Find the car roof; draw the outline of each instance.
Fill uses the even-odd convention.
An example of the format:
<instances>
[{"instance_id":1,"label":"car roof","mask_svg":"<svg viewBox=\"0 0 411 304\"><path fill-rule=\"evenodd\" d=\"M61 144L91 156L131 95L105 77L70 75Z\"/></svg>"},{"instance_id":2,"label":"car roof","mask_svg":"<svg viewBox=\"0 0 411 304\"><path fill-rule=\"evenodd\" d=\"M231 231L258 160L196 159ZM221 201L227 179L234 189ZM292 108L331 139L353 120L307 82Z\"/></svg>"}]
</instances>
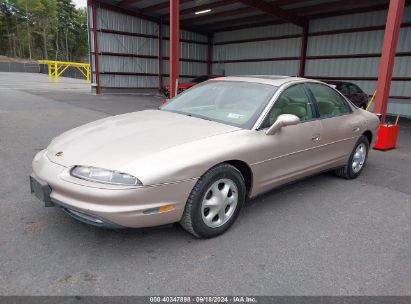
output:
<instances>
[{"instance_id":1,"label":"car roof","mask_svg":"<svg viewBox=\"0 0 411 304\"><path fill-rule=\"evenodd\" d=\"M326 80L323 82L330 84L338 85L339 84L353 84L350 82L345 81L331 80Z\"/></svg>"},{"instance_id":2,"label":"car roof","mask_svg":"<svg viewBox=\"0 0 411 304\"><path fill-rule=\"evenodd\" d=\"M235 81L248 82L268 84L270 85L279 86L292 82L298 82L307 81L320 82L318 81L305 78L304 78L288 76L274 75L242 75L238 76L231 76L218 78L215 80L211 80L214 81Z\"/></svg>"}]
</instances>

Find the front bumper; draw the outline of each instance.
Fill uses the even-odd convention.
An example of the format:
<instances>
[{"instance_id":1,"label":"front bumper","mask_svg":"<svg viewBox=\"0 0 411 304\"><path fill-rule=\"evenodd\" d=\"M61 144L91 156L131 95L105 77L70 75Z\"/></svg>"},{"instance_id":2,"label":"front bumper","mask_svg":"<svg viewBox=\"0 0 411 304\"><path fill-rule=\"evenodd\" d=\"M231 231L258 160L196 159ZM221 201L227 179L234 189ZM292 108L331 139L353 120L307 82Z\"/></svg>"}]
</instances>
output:
<instances>
[{"instance_id":1,"label":"front bumper","mask_svg":"<svg viewBox=\"0 0 411 304\"><path fill-rule=\"evenodd\" d=\"M157 226L178 222L181 218L189 194L196 183L196 179L166 184L133 188L103 188L104 184L98 186L101 188L88 186L77 180L75 184L67 180L66 173L68 168L51 162L47 157L45 151L40 151L33 160L33 173L30 178L31 192L44 202L46 206L57 206L61 207L74 218L93 225L112 228L125 227L135 228ZM174 209L161 212L151 211L170 204L174 205Z\"/></svg>"}]
</instances>

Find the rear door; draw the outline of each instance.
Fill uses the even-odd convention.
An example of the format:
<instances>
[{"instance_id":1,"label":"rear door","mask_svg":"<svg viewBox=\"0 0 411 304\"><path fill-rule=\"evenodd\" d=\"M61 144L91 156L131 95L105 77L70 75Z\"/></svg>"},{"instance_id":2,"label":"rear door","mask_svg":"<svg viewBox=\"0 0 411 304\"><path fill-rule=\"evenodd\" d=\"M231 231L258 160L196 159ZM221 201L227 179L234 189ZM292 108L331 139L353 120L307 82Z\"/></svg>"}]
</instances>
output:
<instances>
[{"instance_id":1,"label":"rear door","mask_svg":"<svg viewBox=\"0 0 411 304\"><path fill-rule=\"evenodd\" d=\"M319 115L319 120L321 124L321 137L319 141L319 147L318 152L321 153L323 165L327 168L344 164L351 152L356 141L359 136L361 123L358 118L354 115L352 110L347 101L336 91L327 85L319 83L305 83L310 91L314 99L318 109Z\"/></svg>"}]
</instances>

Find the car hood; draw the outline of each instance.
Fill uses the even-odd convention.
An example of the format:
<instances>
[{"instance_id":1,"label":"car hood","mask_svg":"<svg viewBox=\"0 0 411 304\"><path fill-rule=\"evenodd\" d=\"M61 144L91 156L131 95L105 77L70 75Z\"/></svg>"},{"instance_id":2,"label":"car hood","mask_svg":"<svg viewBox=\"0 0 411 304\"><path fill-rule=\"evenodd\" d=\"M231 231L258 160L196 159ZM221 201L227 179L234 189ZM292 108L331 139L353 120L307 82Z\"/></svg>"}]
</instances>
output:
<instances>
[{"instance_id":1,"label":"car hood","mask_svg":"<svg viewBox=\"0 0 411 304\"><path fill-rule=\"evenodd\" d=\"M76 165L84 165L104 168L114 170L127 170L127 165L131 163L159 153L174 147L218 135L239 130L239 128L224 124L175 113L158 110L148 110L109 117L79 127L66 132L54 139L47 149L47 156L53 162L68 167Z\"/></svg>"}]
</instances>

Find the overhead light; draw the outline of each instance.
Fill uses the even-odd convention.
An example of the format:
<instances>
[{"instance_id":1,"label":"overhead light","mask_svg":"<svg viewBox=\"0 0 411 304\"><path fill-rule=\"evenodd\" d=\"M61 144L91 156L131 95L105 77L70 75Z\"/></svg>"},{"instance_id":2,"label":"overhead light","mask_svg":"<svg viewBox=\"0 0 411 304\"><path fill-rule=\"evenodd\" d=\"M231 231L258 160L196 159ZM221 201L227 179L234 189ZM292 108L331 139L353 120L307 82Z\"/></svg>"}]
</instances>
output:
<instances>
[{"instance_id":1,"label":"overhead light","mask_svg":"<svg viewBox=\"0 0 411 304\"><path fill-rule=\"evenodd\" d=\"M206 13L211 12L211 9L208 9L204 10L195 12L196 15L202 14Z\"/></svg>"}]
</instances>

